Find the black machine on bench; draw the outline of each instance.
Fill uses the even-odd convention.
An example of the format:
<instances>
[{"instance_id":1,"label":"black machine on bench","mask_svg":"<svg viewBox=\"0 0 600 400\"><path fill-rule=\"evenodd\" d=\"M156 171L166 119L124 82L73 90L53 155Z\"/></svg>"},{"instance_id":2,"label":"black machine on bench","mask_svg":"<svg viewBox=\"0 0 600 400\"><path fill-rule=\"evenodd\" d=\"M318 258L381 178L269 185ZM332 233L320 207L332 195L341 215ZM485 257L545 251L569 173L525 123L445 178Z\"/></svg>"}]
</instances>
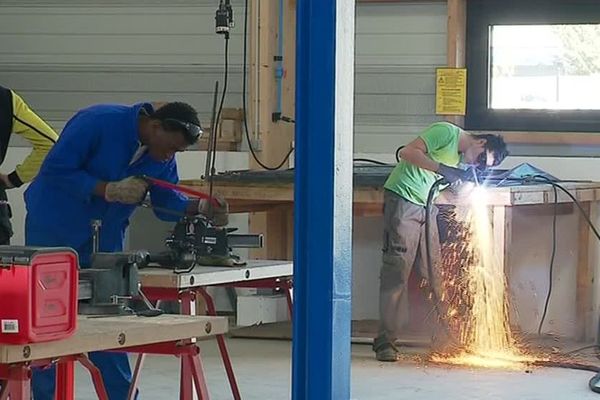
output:
<instances>
[{"instance_id":1,"label":"black machine on bench","mask_svg":"<svg viewBox=\"0 0 600 400\"><path fill-rule=\"evenodd\" d=\"M195 216L193 217L183 217L175 226L171 235L165 242L168 250L154 254L149 255L149 263L157 264L162 267L172 268L177 272L188 270L196 265L222 265L227 266L244 265L237 256L231 253L231 248L261 248L263 244L263 234L235 234L236 228L224 228L214 227L204 216Z\"/></svg>"},{"instance_id":2,"label":"black machine on bench","mask_svg":"<svg viewBox=\"0 0 600 400\"><path fill-rule=\"evenodd\" d=\"M91 260L91 268L80 270L79 293L79 314L115 314L132 312L126 306L129 299L141 298L152 311L153 307L140 290L138 270L149 266L172 269L176 273L188 271L198 265L217 265L226 266L245 265L231 252L233 248L259 248L263 246L263 235L241 234L233 234L238 228L224 228L214 227L209 220L202 216L183 217L175 226L171 235L165 241L167 250L153 254L144 250L114 253L98 252L99 235L101 224L99 220L92 221L93 235L93 254Z\"/></svg>"}]
</instances>

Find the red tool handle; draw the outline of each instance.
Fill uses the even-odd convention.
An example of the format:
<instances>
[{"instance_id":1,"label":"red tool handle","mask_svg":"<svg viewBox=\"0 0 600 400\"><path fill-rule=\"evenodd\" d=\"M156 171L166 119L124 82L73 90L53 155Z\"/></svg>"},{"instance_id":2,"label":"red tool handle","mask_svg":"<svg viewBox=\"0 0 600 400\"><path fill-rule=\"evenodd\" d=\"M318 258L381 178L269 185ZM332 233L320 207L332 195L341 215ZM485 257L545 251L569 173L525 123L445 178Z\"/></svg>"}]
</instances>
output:
<instances>
[{"instance_id":1,"label":"red tool handle","mask_svg":"<svg viewBox=\"0 0 600 400\"><path fill-rule=\"evenodd\" d=\"M201 199L205 199L210 200L213 205L219 206L218 201L213 197L205 193L183 186L151 177L146 176L142 177L148 182L159 187L170 189Z\"/></svg>"}]
</instances>

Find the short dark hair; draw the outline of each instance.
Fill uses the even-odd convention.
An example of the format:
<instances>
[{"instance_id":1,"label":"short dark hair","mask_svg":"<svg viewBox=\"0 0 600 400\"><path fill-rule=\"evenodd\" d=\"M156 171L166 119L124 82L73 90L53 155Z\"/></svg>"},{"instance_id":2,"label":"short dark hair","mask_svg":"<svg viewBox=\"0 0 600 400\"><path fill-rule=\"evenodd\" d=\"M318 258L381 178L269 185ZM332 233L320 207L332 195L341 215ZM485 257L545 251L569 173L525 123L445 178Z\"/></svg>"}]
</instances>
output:
<instances>
[{"instance_id":1,"label":"short dark hair","mask_svg":"<svg viewBox=\"0 0 600 400\"><path fill-rule=\"evenodd\" d=\"M152 119L163 121L168 120L175 120L195 125L201 128L201 125L199 120L197 111L189 104L182 102L169 102L158 108L149 116ZM179 130L185 135L187 139L188 132L183 129ZM166 130L170 130L167 125L163 124Z\"/></svg>"},{"instance_id":2,"label":"short dark hair","mask_svg":"<svg viewBox=\"0 0 600 400\"><path fill-rule=\"evenodd\" d=\"M476 139L482 139L486 141L484 147L486 151L491 151L494 155L494 166L498 165L510 154L507 148L507 146L502 136L498 134L471 134Z\"/></svg>"}]
</instances>

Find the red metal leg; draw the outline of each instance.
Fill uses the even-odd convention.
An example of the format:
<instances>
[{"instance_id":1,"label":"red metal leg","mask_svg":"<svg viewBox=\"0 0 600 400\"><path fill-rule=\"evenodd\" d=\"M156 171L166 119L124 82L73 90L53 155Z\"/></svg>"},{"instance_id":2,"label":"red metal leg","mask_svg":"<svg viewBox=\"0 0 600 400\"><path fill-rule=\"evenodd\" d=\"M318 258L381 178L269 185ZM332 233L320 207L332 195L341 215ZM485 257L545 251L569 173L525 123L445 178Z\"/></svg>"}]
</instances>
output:
<instances>
[{"instance_id":1,"label":"red metal leg","mask_svg":"<svg viewBox=\"0 0 600 400\"><path fill-rule=\"evenodd\" d=\"M196 392L199 400L209 400L209 394L205 378L202 364L198 348L198 354L194 355L185 355L184 358L186 358L190 366L196 389Z\"/></svg>"},{"instance_id":2,"label":"red metal leg","mask_svg":"<svg viewBox=\"0 0 600 400\"><path fill-rule=\"evenodd\" d=\"M140 353L137 358L136 363L133 374L127 399L130 400L134 400L136 394L143 365L145 358L146 354Z\"/></svg>"},{"instance_id":3,"label":"red metal leg","mask_svg":"<svg viewBox=\"0 0 600 400\"><path fill-rule=\"evenodd\" d=\"M241 397L231 362L223 335L219 333L216 337L218 345L230 385L234 400L240 400ZM208 315L216 316L216 309L212 297L208 294L204 288L197 288L198 293L203 297L206 303L207 311Z\"/></svg>"},{"instance_id":4,"label":"red metal leg","mask_svg":"<svg viewBox=\"0 0 600 400\"><path fill-rule=\"evenodd\" d=\"M97 395L99 400L109 400L107 392L105 387L103 381L101 374L98 368L85 356L78 356L77 359L89 372L92 378L93 383Z\"/></svg>"},{"instance_id":5,"label":"red metal leg","mask_svg":"<svg viewBox=\"0 0 600 400\"><path fill-rule=\"evenodd\" d=\"M12 380L8 382L10 396L10 400L30 400L31 398L30 381L16 381Z\"/></svg>"},{"instance_id":6,"label":"red metal leg","mask_svg":"<svg viewBox=\"0 0 600 400\"><path fill-rule=\"evenodd\" d=\"M181 357L180 382L180 400L193 400L193 380L191 367L189 363L187 362L185 357ZM192 315L192 302L195 301L195 294L188 291L180 293L181 307L181 314L186 315Z\"/></svg>"},{"instance_id":7,"label":"red metal leg","mask_svg":"<svg viewBox=\"0 0 600 400\"><path fill-rule=\"evenodd\" d=\"M0 393L2 400L8 398L11 400L31 400L31 391L30 387L31 371L29 367L22 364L11 366L8 371L8 378L6 381L6 390L2 389Z\"/></svg>"},{"instance_id":8,"label":"red metal leg","mask_svg":"<svg viewBox=\"0 0 600 400\"><path fill-rule=\"evenodd\" d=\"M0 383L0 400L8 400L9 391L8 386L8 381L4 380L1 380Z\"/></svg>"},{"instance_id":9,"label":"red metal leg","mask_svg":"<svg viewBox=\"0 0 600 400\"><path fill-rule=\"evenodd\" d=\"M75 372L74 363L72 359L68 359L63 361L59 361L56 366L56 374L55 397L56 400L74 400L74 376Z\"/></svg>"}]
</instances>

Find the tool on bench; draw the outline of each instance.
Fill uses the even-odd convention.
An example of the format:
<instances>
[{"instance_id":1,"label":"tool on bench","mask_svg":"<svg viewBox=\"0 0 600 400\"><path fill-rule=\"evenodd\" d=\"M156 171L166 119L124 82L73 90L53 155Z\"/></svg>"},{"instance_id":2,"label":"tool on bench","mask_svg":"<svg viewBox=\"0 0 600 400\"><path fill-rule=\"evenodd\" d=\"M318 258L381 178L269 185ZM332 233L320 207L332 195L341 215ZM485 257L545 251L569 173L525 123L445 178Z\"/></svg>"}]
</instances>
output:
<instances>
[{"instance_id":1,"label":"tool on bench","mask_svg":"<svg viewBox=\"0 0 600 400\"><path fill-rule=\"evenodd\" d=\"M141 291L138 272L142 268L147 265L149 257L148 252L144 251L119 252L113 253L99 252L100 228L103 223L99 220L93 220L91 224L93 249L90 268L80 270L79 291L79 314L90 315L102 315L129 314L133 312L129 306L129 300L141 298L149 309L137 314L146 315L158 315L160 310L156 310L147 300Z\"/></svg>"},{"instance_id":2,"label":"tool on bench","mask_svg":"<svg viewBox=\"0 0 600 400\"><path fill-rule=\"evenodd\" d=\"M195 265L206 265L210 266L219 265L231 266L246 265L242 260L231 252L232 248L261 248L263 244L263 234L235 234L236 228L226 228L214 226L209 218L201 215L189 216L177 212L156 207L148 203L142 205L163 212L181 216L180 220L175 226L170 236L166 239L165 243L168 250L160 253L150 254L149 261L163 267L172 268L177 272L187 271ZM145 178L150 184L180 192L197 198L210 200L213 205L217 205L217 200L205 193L183 186L145 176Z\"/></svg>"},{"instance_id":3,"label":"tool on bench","mask_svg":"<svg viewBox=\"0 0 600 400\"><path fill-rule=\"evenodd\" d=\"M0 343L14 344L33 343L62 339L70 336L75 331L77 318L78 258L74 250L67 248L45 248L14 246L0 246Z\"/></svg>"},{"instance_id":4,"label":"tool on bench","mask_svg":"<svg viewBox=\"0 0 600 400\"><path fill-rule=\"evenodd\" d=\"M238 228L222 228L212 226L209 220L199 215L191 217L183 217L175 226L170 236L166 239L165 243L168 250L163 252L149 254L149 262L157 264L162 267L171 268L176 272L188 271L196 265L205 265L212 266L216 265L233 266L245 265L245 262L231 252L232 248L259 248L263 246L263 234L233 234Z\"/></svg>"}]
</instances>

